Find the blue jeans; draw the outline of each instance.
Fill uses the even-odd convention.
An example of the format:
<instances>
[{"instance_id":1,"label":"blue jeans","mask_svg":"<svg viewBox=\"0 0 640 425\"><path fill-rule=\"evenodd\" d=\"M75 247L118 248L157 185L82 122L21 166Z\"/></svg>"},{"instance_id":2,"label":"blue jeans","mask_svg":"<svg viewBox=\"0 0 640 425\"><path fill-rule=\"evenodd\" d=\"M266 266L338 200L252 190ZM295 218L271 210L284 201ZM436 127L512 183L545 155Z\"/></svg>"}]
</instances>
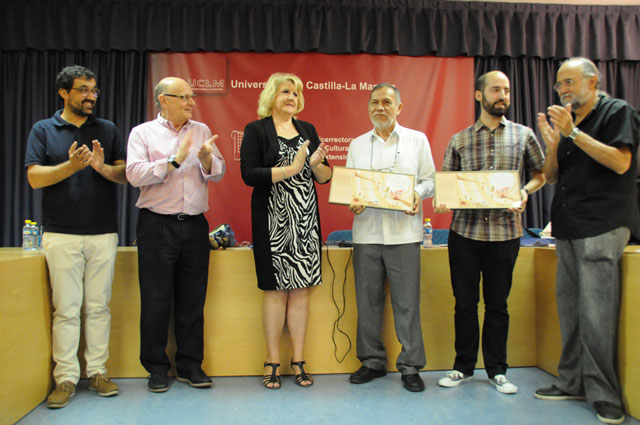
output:
<instances>
[{"instance_id":1,"label":"blue jeans","mask_svg":"<svg viewBox=\"0 0 640 425\"><path fill-rule=\"evenodd\" d=\"M559 388L568 393L586 396L589 402L605 401L621 407L620 387L617 375L617 351L620 302L620 259L630 235L629 229L622 227L597 236L572 240L558 240L556 251L558 260L557 277L557 300L563 350L558 368L559 376Z\"/></svg>"}]
</instances>

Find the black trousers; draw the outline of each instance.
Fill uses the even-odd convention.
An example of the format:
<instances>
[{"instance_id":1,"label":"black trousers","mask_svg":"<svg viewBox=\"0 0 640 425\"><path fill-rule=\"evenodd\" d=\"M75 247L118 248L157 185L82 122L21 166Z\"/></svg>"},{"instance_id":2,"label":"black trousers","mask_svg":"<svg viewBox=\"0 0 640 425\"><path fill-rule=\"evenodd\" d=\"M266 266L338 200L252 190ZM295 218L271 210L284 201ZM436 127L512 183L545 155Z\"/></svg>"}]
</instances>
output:
<instances>
[{"instance_id":1,"label":"black trousers","mask_svg":"<svg viewBox=\"0 0 640 425\"><path fill-rule=\"evenodd\" d=\"M137 225L138 257L139 277L141 300L141 317L140 326L141 342L140 359L143 366L148 372L167 372L171 366L166 350L170 317L173 306L174 316L174 325L177 349L175 357L176 368L179 373L200 367L203 360L203 311L207 289L209 257L208 224L204 215L188 216L182 221L175 216L161 215L142 208L139 214Z\"/></svg>"},{"instance_id":2,"label":"black trousers","mask_svg":"<svg viewBox=\"0 0 640 425\"><path fill-rule=\"evenodd\" d=\"M485 311L482 336L482 348L486 372L490 378L506 372L508 366L506 361L509 320L507 301L512 283L512 275L519 250L519 239L500 242L488 242L472 240L450 231L448 241L449 261L453 291L455 299L455 345L456 355L454 369L468 375L473 375L477 359L479 339L479 329L477 307L479 300L479 291L480 277L482 276Z\"/></svg>"}]
</instances>

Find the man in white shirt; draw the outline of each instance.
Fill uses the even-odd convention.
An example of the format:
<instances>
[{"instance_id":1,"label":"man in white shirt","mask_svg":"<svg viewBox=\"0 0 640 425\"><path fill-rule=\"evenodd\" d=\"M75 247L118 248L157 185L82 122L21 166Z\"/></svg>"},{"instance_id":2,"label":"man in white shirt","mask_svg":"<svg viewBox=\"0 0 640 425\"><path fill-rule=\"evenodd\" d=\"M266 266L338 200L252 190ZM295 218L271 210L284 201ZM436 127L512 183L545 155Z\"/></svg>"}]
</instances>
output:
<instances>
[{"instance_id":1,"label":"man in white shirt","mask_svg":"<svg viewBox=\"0 0 640 425\"><path fill-rule=\"evenodd\" d=\"M384 278L389 277L390 294L397 336L403 347L396 362L406 389L413 392L423 391L425 387L419 373L426 363L420 316L420 243L422 239L422 200L433 196L435 168L428 140L424 133L400 126L396 120L403 107L398 89L391 84L383 83L375 86L371 92L368 107L373 129L353 140L349 148L346 166L352 168L386 171L397 173L412 174L416 177L413 208L409 211L401 211L367 208L356 200L348 207L354 214L353 232L354 252L354 270L358 313L357 354L363 366L350 377L350 383L361 384L386 375L386 353L381 338L381 333L384 305Z\"/></svg>"}]
</instances>

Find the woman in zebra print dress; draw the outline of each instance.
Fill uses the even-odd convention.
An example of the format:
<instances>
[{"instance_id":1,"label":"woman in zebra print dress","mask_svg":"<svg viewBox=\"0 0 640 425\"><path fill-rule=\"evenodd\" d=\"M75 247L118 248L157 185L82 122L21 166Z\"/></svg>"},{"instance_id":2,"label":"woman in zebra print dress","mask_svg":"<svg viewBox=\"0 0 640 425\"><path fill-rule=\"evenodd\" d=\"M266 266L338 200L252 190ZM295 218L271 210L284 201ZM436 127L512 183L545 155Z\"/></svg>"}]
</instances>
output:
<instances>
[{"instance_id":1,"label":"woman in zebra print dress","mask_svg":"<svg viewBox=\"0 0 640 425\"><path fill-rule=\"evenodd\" d=\"M241 171L244 182L253 188L251 204L253 245L258 287L264 291L262 319L267 351L263 384L268 389L280 388L279 365L279 346L281 334L286 320L292 347L291 365L298 385L307 387L313 384L313 379L304 369L304 344L307 326L310 288L321 283L321 236L317 197L314 182L325 183L330 180L332 172L326 159L327 152L312 124L294 119L304 108L303 85L296 75L277 73L270 77L260 96L258 114L261 119L248 124L245 128L241 149Z\"/></svg>"}]
</instances>

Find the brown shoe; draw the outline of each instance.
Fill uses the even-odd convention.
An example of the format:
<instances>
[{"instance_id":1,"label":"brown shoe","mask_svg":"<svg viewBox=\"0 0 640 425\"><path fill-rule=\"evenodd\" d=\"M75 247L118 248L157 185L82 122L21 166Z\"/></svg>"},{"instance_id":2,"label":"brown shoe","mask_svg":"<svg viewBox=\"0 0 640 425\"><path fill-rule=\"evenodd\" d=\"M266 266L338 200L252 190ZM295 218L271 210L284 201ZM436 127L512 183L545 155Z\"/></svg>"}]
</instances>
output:
<instances>
[{"instance_id":1,"label":"brown shoe","mask_svg":"<svg viewBox=\"0 0 640 425\"><path fill-rule=\"evenodd\" d=\"M98 373L94 375L90 378L88 386L90 390L97 391L99 395L105 397L114 396L119 394L119 390L118 386L103 374Z\"/></svg>"},{"instance_id":2,"label":"brown shoe","mask_svg":"<svg viewBox=\"0 0 640 425\"><path fill-rule=\"evenodd\" d=\"M70 381L66 381L57 385L55 389L49 396L47 400L47 404L49 408L61 408L67 406L71 397L75 394L75 385Z\"/></svg>"}]
</instances>

